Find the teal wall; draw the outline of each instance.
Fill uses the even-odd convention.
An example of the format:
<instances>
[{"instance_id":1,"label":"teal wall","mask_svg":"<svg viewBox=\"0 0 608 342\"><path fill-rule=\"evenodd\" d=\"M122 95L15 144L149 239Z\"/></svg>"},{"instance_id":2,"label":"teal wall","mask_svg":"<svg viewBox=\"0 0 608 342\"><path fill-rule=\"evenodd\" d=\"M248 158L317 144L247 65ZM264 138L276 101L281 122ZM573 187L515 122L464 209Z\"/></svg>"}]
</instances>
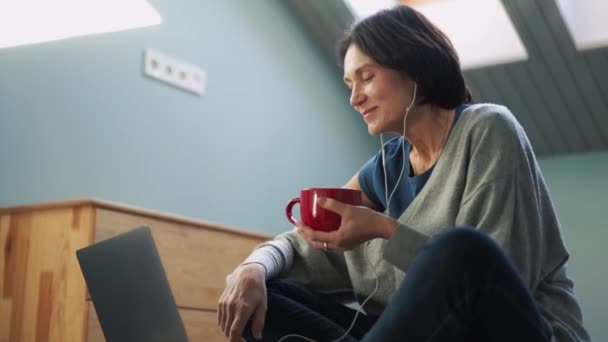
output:
<instances>
[{"instance_id":1,"label":"teal wall","mask_svg":"<svg viewBox=\"0 0 608 342\"><path fill-rule=\"evenodd\" d=\"M368 136L365 126L348 105L348 97L334 70L281 0L249 1L157 0L152 2L165 20L161 26L0 50L0 206L88 197L95 197L200 218L271 234L288 229L283 212L284 204L304 186L341 186L379 146L377 139ZM540 160L553 197L571 254L570 269L585 312L585 322L596 341L608 341L608 333L603 312L608 306L604 291L608 284L604 243L607 239L608 154L592 154ZM207 93L200 98L143 77L141 71L143 49L154 48L206 68L209 80Z\"/></svg>"},{"instance_id":2,"label":"teal wall","mask_svg":"<svg viewBox=\"0 0 608 342\"><path fill-rule=\"evenodd\" d=\"M608 341L608 326L606 326L606 311L608 307L608 297L606 293L608 282L606 242L608 238L608 153L592 153L594 154L575 155L541 160L540 163L551 193L562 227L567 246L570 252L569 273L575 282L575 289L583 308L584 322L591 334L594 341Z\"/></svg>"},{"instance_id":3,"label":"teal wall","mask_svg":"<svg viewBox=\"0 0 608 342\"><path fill-rule=\"evenodd\" d=\"M249 1L183 0L153 0L164 21L160 26L5 49L0 50L0 206L93 197L180 214L273 234L289 228L284 216L284 204L304 186L342 186L380 145L369 135L361 119L348 105L348 96L334 65L328 62L282 0ZM208 72L207 94L197 97L142 76L142 61L144 48L152 48L200 66Z\"/></svg>"}]
</instances>

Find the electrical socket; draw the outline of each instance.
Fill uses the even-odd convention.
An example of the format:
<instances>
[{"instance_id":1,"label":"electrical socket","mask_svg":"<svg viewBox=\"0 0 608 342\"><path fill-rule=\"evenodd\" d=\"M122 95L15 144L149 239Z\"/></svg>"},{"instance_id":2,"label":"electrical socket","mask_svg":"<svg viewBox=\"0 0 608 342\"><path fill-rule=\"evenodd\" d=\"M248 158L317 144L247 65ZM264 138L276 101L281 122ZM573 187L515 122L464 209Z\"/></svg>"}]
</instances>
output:
<instances>
[{"instance_id":1,"label":"electrical socket","mask_svg":"<svg viewBox=\"0 0 608 342\"><path fill-rule=\"evenodd\" d=\"M146 49L144 56L144 74L151 78L159 80L201 96L205 92L206 86L206 71L194 65L184 62L151 49Z\"/></svg>"}]
</instances>

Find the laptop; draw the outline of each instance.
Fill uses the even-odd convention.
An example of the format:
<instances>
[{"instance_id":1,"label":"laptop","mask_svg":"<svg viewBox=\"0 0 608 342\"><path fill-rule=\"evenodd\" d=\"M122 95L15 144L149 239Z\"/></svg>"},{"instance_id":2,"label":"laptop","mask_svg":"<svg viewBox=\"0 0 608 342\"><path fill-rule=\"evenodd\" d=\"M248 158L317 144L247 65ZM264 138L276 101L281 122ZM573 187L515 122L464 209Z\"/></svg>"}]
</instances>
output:
<instances>
[{"instance_id":1,"label":"laptop","mask_svg":"<svg viewBox=\"0 0 608 342\"><path fill-rule=\"evenodd\" d=\"M157 250L149 227L143 226L81 249L76 252L80 266L105 337L107 342L134 342L138 341L153 342L180 342L188 340Z\"/></svg>"}]
</instances>

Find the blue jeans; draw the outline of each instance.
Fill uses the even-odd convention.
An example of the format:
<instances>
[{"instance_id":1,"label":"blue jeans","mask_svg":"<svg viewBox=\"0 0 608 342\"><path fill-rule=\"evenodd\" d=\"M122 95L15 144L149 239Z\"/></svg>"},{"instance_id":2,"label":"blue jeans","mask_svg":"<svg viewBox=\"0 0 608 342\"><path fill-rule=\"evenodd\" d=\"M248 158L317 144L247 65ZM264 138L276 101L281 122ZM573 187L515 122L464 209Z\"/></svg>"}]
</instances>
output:
<instances>
[{"instance_id":1,"label":"blue jeans","mask_svg":"<svg viewBox=\"0 0 608 342\"><path fill-rule=\"evenodd\" d=\"M403 282L379 318L360 315L353 330L343 341L387 342L398 341L549 341L551 336L528 287L511 261L494 241L484 233L472 228L453 228L430 239L414 259ZM317 341L331 341L340 337L350 325L356 311L312 292L295 283L280 279L268 281L268 310L263 333L264 341L277 341L283 336L296 333ZM245 334L246 341L255 341L247 328ZM285 342L304 340L289 337Z\"/></svg>"}]
</instances>

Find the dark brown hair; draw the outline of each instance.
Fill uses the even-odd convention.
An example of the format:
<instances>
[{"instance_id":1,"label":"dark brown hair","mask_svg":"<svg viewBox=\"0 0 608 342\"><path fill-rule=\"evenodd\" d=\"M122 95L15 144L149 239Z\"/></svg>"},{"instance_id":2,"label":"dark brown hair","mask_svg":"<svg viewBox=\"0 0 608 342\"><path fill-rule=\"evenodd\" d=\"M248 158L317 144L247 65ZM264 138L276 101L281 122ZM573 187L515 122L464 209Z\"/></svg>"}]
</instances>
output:
<instances>
[{"instance_id":1,"label":"dark brown hair","mask_svg":"<svg viewBox=\"0 0 608 342\"><path fill-rule=\"evenodd\" d=\"M346 33L338 48L339 64L343 65L344 58L349 47L354 44L364 53L383 66L403 72L417 83L418 87L419 103L426 103L449 109L454 108L464 102L472 102L471 94L465 83L457 53L446 35L420 13L412 8L404 5L400 5L393 8L381 11L353 25Z\"/></svg>"}]
</instances>

